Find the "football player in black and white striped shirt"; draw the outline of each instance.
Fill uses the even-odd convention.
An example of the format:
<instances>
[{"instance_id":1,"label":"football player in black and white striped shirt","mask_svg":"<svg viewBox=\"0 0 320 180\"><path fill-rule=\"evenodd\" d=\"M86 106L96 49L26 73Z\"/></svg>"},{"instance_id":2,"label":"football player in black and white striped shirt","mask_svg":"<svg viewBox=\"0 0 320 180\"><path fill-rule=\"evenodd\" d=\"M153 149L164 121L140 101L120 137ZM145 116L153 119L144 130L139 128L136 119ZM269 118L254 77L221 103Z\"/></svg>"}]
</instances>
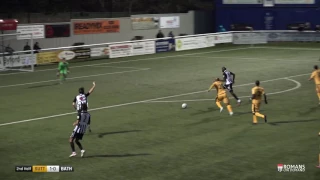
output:
<instances>
[{"instance_id":1,"label":"football player in black and white striped shirt","mask_svg":"<svg viewBox=\"0 0 320 180\"><path fill-rule=\"evenodd\" d=\"M89 123L91 119L91 117L87 110L88 109L87 104L82 104L80 116L79 115L77 121L73 123L73 127L74 125L75 127L71 135L69 140L72 151L72 154L68 157L73 157L77 155L75 150L74 141L75 141L81 151L81 157L83 157L85 153L85 151L83 148L81 143L80 142L82 139L85 133Z\"/></svg>"},{"instance_id":2,"label":"football player in black and white striped shirt","mask_svg":"<svg viewBox=\"0 0 320 180\"><path fill-rule=\"evenodd\" d=\"M237 100L238 105L242 104L241 103L241 101L234 92L233 89L232 85L234 84L235 80L235 74L227 70L226 67L222 67L223 77L225 82L224 87L224 88L228 90L233 97Z\"/></svg>"},{"instance_id":3,"label":"football player in black and white striped shirt","mask_svg":"<svg viewBox=\"0 0 320 180\"><path fill-rule=\"evenodd\" d=\"M94 81L92 88L88 91L90 92L85 93L85 91L83 87L79 88L79 93L74 99L72 105L73 103L73 107L77 110L77 118L79 118L82 108L82 104L86 104L88 108L88 97L94 90L96 85ZM88 128L89 132L91 132L90 123L89 121L89 125Z\"/></svg>"}]
</instances>

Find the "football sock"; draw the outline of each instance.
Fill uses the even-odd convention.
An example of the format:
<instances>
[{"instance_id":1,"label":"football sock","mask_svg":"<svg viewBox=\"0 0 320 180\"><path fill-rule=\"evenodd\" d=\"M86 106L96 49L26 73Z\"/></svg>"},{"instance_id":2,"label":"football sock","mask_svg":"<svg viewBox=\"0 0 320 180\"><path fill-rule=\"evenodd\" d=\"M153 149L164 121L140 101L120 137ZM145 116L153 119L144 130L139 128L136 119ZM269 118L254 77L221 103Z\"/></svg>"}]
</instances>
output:
<instances>
[{"instance_id":1,"label":"football sock","mask_svg":"<svg viewBox=\"0 0 320 180\"><path fill-rule=\"evenodd\" d=\"M229 112L233 112L232 107L231 105L227 105L227 108Z\"/></svg>"},{"instance_id":2,"label":"football sock","mask_svg":"<svg viewBox=\"0 0 320 180\"><path fill-rule=\"evenodd\" d=\"M80 149L81 150L83 150L82 146L80 142L76 140L76 143Z\"/></svg>"},{"instance_id":3,"label":"football sock","mask_svg":"<svg viewBox=\"0 0 320 180\"><path fill-rule=\"evenodd\" d=\"M75 152L75 149L74 142L70 142L70 147L71 145L72 152Z\"/></svg>"},{"instance_id":4,"label":"football sock","mask_svg":"<svg viewBox=\"0 0 320 180\"><path fill-rule=\"evenodd\" d=\"M317 95L319 99L320 102L320 93L317 93Z\"/></svg>"},{"instance_id":5,"label":"football sock","mask_svg":"<svg viewBox=\"0 0 320 180\"><path fill-rule=\"evenodd\" d=\"M239 100L239 99L235 93L232 93L233 97L237 100Z\"/></svg>"},{"instance_id":6,"label":"football sock","mask_svg":"<svg viewBox=\"0 0 320 180\"><path fill-rule=\"evenodd\" d=\"M256 116L261 118L265 118L265 116L264 115L259 113L260 112L256 112L255 114Z\"/></svg>"},{"instance_id":7,"label":"football sock","mask_svg":"<svg viewBox=\"0 0 320 180\"><path fill-rule=\"evenodd\" d=\"M253 123L257 123L257 116L255 115L253 115Z\"/></svg>"},{"instance_id":8,"label":"football sock","mask_svg":"<svg viewBox=\"0 0 320 180\"><path fill-rule=\"evenodd\" d=\"M222 107L221 103L218 101L216 101L216 105L221 109Z\"/></svg>"}]
</instances>

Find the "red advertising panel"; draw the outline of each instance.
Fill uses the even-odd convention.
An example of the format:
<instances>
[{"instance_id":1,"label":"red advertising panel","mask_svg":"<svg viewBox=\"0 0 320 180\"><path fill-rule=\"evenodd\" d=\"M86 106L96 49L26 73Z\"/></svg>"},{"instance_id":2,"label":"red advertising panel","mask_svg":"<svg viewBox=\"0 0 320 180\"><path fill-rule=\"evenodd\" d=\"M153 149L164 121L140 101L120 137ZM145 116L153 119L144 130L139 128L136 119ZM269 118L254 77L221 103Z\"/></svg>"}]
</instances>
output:
<instances>
[{"instance_id":1,"label":"red advertising panel","mask_svg":"<svg viewBox=\"0 0 320 180\"><path fill-rule=\"evenodd\" d=\"M15 30L17 29L17 25L18 21L15 19L11 19L3 20L5 19L0 19L0 30L4 31L7 30Z\"/></svg>"}]
</instances>

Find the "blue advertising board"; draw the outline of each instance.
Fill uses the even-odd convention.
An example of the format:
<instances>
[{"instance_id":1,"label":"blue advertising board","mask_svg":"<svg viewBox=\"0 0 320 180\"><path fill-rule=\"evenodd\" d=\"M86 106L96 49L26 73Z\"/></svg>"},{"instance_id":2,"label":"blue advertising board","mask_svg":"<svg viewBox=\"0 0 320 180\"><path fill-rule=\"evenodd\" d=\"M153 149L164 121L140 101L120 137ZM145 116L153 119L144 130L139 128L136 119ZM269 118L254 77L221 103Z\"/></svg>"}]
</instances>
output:
<instances>
[{"instance_id":1,"label":"blue advertising board","mask_svg":"<svg viewBox=\"0 0 320 180\"><path fill-rule=\"evenodd\" d=\"M216 13L216 30L218 30L220 25L222 25L229 31L231 30L230 25L235 24L245 24L252 27L256 30L287 30L288 25L296 23L305 23L309 22L311 25L311 29L315 29L315 25L320 25L320 18L318 18L320 13L320 9L314 8L259 8L248 7L244 8L217 8Z\"/></svg>"},{"instance_id":2,"label":"blue advertising board","mask_svg":"<svg viewBox=\"0 0 320 180\"><path fill-rule=\"evenodd\" d=\"M157 40L155 44L156 48L156 53L164 52L173 51L175 50L175 39L173 38L171 39Z\"/></svg>"},{"instance_id":3,"label":"blue advertising board","mask_svg":"<svg viewBox=\"0 0 320 180\"><path fill-rule=\"evenodd\" d=\"M266 11L264 14L264 29L267 30L274 30L275 28L275 12L273 11Z\"/></svg>"},{"instance_id":4,"label":"blue advertising board","mask_svg":"<svg viewBox=\"0 0 320 180\"><path fill-rule=\"evenodd\" d=\"M232 8L241 7L287 7L316 7L320 4L319 0L216 0L215 2L217 7L234 7Z\"/></svg>"}]
</instances>

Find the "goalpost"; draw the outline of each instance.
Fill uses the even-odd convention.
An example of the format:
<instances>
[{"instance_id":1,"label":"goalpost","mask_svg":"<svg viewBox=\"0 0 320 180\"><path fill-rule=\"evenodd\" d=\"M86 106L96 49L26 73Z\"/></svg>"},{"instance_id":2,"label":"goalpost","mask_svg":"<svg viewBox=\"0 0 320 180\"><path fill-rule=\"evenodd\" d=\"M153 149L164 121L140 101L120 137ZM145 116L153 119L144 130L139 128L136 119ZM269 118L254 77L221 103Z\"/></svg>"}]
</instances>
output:
<instances>
[{"instance_id":1,"label":"goalpost","mask_svg":"<svg viewBox=\"0 0 320 180\"><path fill-rule=\"evenodd\" d=\"M33 49L33 37L32 33L28 33L24 34L20 33L16 33L12 34L0 34L0 72L5 71L20 71L33 72L34 70L34 66L36 63L36 54Z\"/></svg>"}]
</instances>

